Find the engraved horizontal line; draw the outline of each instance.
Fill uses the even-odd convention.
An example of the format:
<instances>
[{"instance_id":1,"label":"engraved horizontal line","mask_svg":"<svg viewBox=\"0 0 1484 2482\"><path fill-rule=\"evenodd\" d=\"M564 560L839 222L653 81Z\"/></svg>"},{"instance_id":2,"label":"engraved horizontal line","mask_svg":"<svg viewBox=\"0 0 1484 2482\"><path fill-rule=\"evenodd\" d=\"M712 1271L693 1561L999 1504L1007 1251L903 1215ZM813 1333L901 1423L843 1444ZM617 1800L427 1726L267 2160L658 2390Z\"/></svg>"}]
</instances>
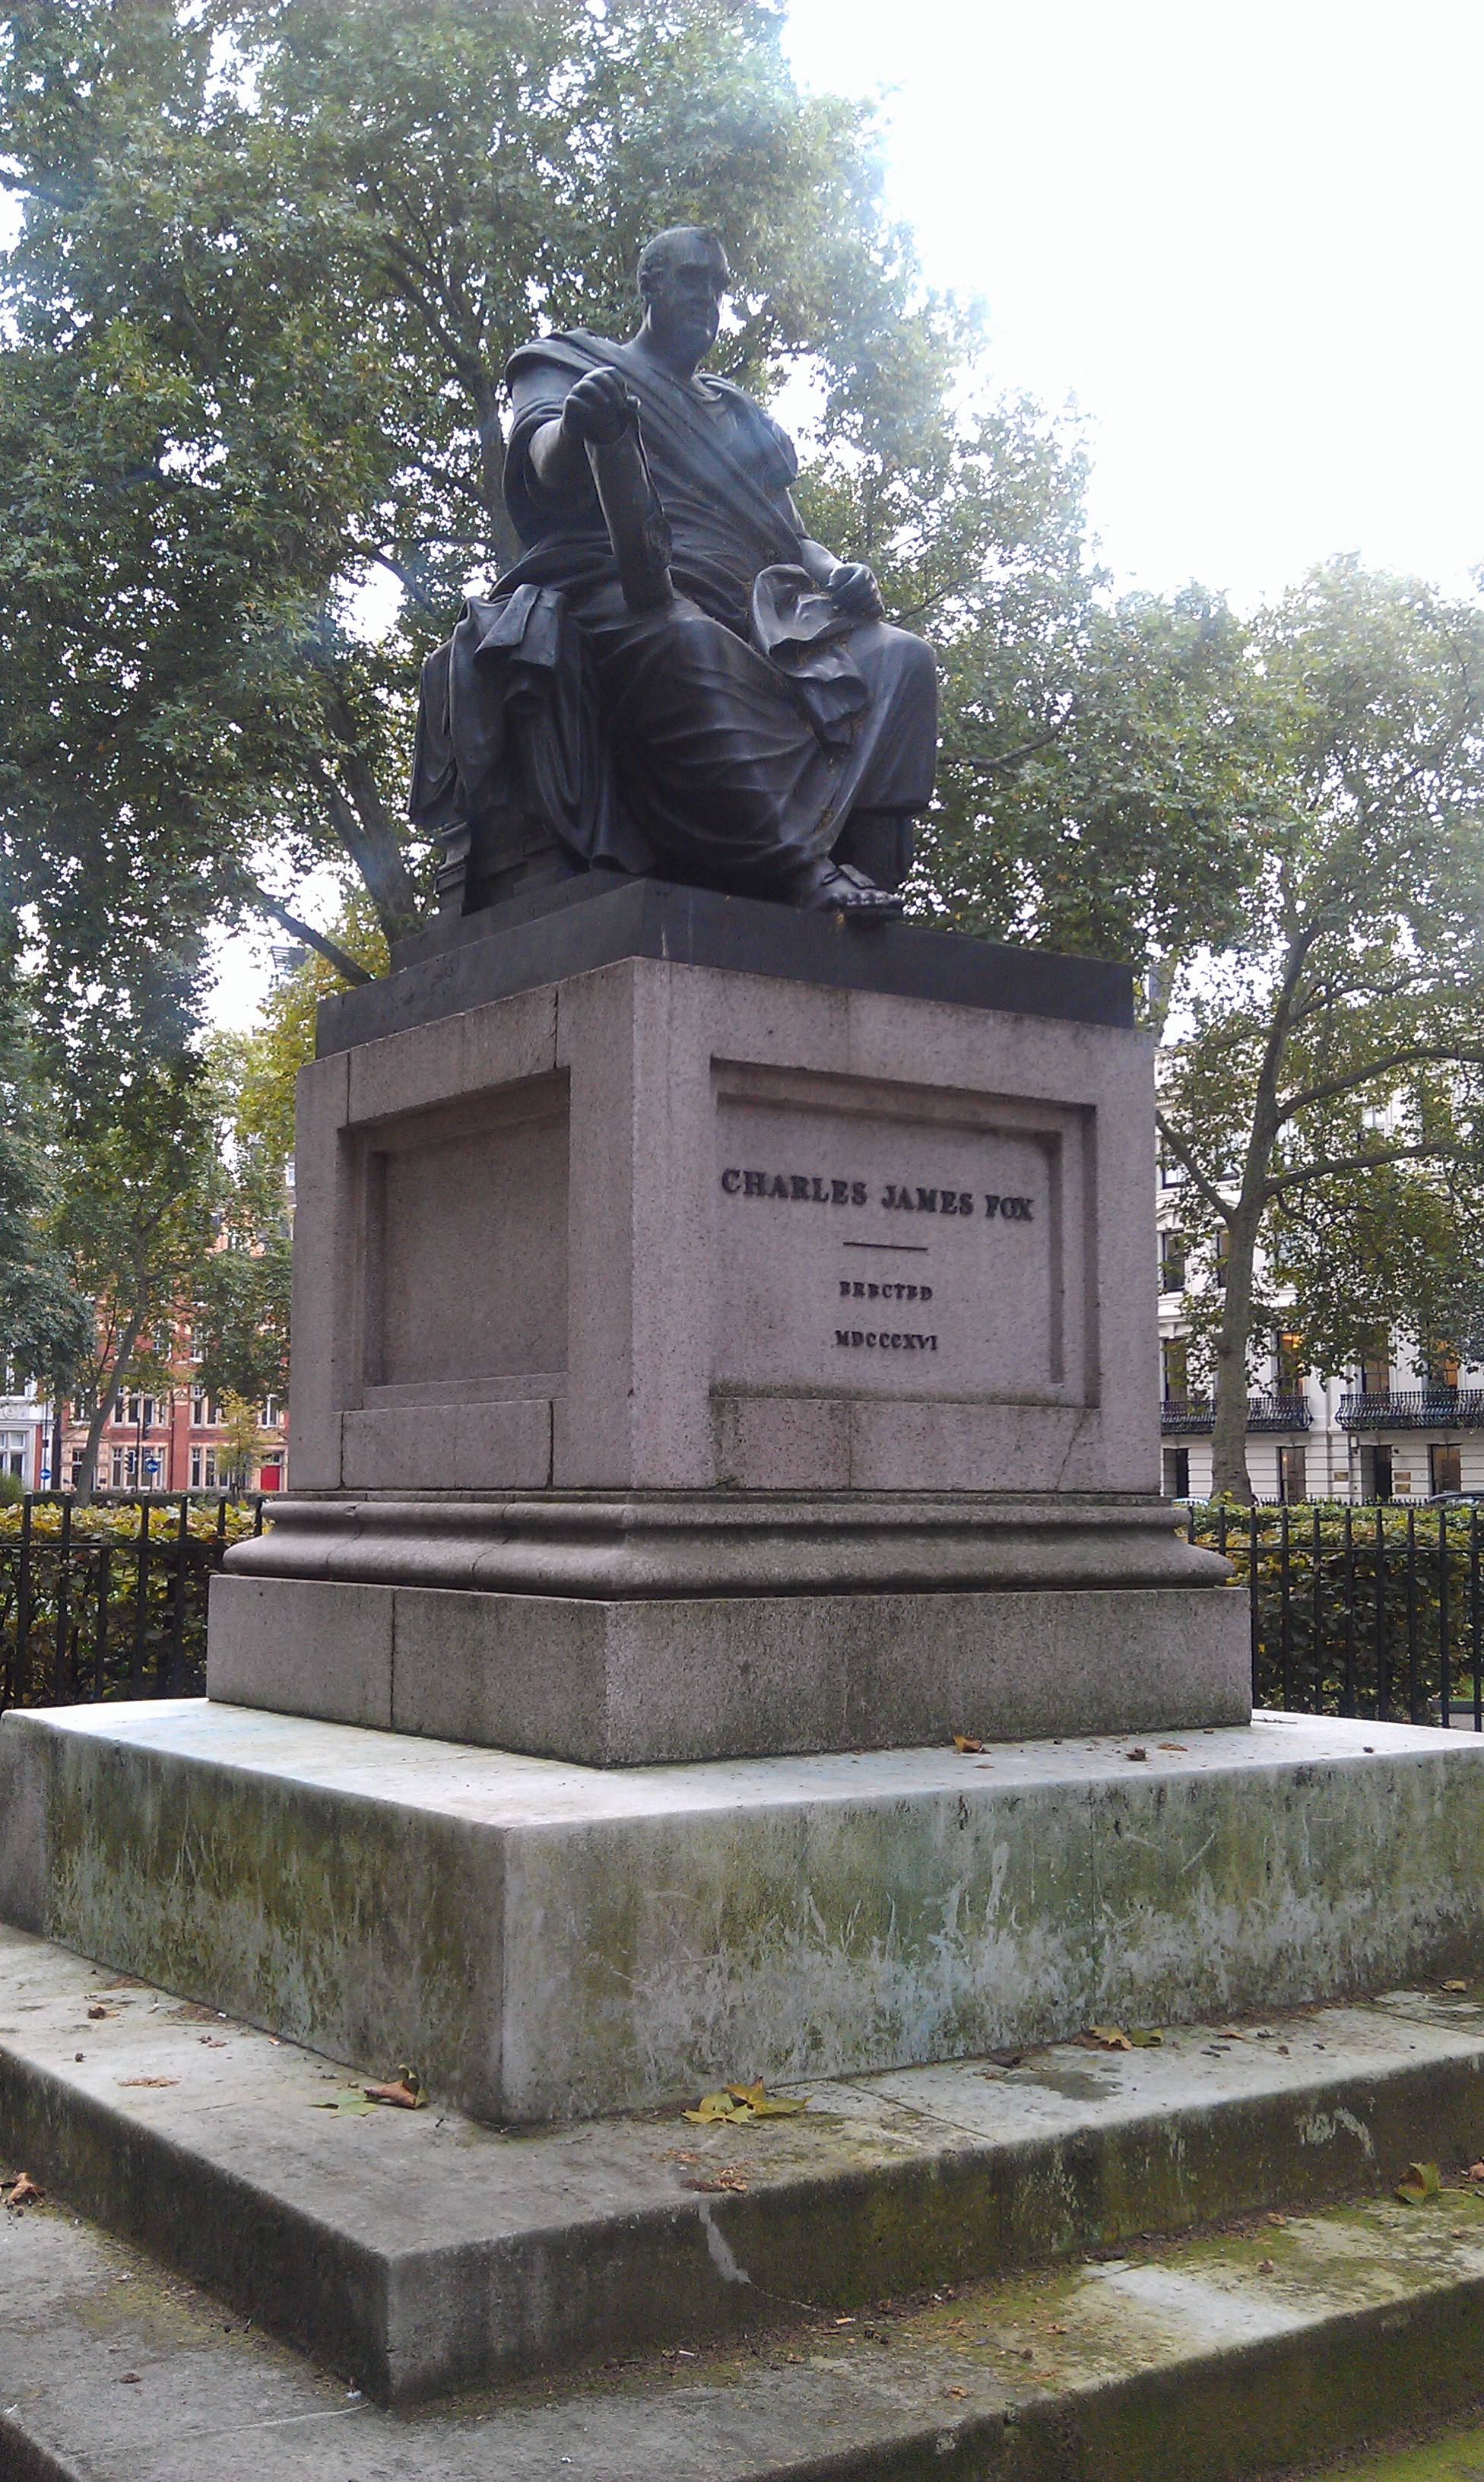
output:
<instances>
[{"instance_id":1,"label":"engraved horizontal line","mask_svg":"<svg viewBox=\"0 0 1484 2482\"><path fill-rule=\"evenodd\" d=\"M919 1254L928 1254L930 1245L894 1244L846 1239L842 1246L872 1250Z\"/></svg>"}]
</instances>

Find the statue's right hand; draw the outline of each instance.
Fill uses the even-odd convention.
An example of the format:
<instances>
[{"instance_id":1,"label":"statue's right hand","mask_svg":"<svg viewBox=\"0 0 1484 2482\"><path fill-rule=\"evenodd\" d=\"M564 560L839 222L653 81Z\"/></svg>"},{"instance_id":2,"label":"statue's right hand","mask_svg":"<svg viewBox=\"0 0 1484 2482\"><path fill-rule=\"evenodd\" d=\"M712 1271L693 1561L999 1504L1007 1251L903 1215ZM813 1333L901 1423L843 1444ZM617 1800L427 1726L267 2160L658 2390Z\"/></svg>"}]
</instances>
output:
<instances>
[{"instance_id":1,"label":"statue's right hand","mask_svg":"<svg viewBox=\"0 0 1484 2482\"><path fill-rule=\"evenodd\" d=\"M562 421L565 432L587 444L608 445L618 439L637 420L637 408L620 372L611 367L600 367L576 382L564 399Z\"/></svg>"}]
</instances>

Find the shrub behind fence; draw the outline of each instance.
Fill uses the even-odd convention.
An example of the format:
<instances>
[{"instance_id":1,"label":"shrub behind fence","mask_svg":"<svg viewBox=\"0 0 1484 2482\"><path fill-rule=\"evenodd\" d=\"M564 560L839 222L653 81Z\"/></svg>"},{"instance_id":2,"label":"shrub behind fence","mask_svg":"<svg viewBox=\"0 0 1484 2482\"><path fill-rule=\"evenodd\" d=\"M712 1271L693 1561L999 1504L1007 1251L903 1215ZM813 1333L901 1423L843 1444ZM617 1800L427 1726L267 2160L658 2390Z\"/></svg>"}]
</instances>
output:
<instances>
[{"instance_id":1,"label":"shrub behind fence","mask_svg":"<svg viewBox=\"0 0 1484 2482\"><path fill-rule=\"evenodd\" d=\"M1484 1729L1481 1691L1481 1539L1478 1508L1370 1506L1328 1503L1246 1508L1221 1502L1190 1504L1185 1516L1189 1540L1225 1552L1248 1593L1254 1703L1264 1706Z\"/></svg>"},{"instance_id":2,"label":"shrub behind fence","mask_svg":"<svg viewBox=\"0 0 1484 2482\"><path fill-rule=\"evenodd\" d=\"M145 1697L201 1695L204 1689L208 1582L231 1543L262 1530L263 1502L194 1497L94 1500L83 1505L70 1493L27 1495L19 1504L0 1505L0 1705L42 1705Z\"/></svg>"}]
</instances>

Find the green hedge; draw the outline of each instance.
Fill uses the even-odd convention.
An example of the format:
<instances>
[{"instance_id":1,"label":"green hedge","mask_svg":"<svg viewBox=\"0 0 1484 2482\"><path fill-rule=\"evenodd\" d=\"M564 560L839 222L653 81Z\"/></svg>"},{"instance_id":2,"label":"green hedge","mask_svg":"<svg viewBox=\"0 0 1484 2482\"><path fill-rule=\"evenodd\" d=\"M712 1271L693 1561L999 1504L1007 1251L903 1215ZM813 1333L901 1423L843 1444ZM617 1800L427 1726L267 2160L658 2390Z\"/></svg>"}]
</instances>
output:
<instances>
[{"instance_id":1,"label":"green hedge","mask_svg":"<svg viewBox=\"0 0 1484 2482\"><path fill-rule=\"evenodd\" d=\"M143 1508L138 1504L99 1502L72 1512L63 1559L64 1508L58 1501L37 1501L32 1505L29 1563L23 1563L23 1509L0 1503L0 1704L35 1705L164 1694L197 1695L203 1692L207 1591L221 1543L231 1544L254 1532L253 1503L228 1503L221 1531L216 1502L192 1502L182 1545L179 1501L149 1506L142 1619L140 1589ZM30 1622L21 1627L23 1596Z\"/></svg>"},{"instance_id":2,"label":"green hedge","mask_svg":"<svg viewBox=\"0 0 1484 2482\"><path fill-rule=\"evenodd\" d=\"M1484 1584L1478 1572L1484 1531L1470 1510L1312 1503L1249 1510L1226 1505L1224 1546L1242 1587L1256 1586L1255 1694L1260 1704L1437 1722L1441 1714L1445 1649L1451 1703L1473 1700L1476 1623L1484 1623ZM1223 1506L1195 1502L1189 1513L1194 1541L1223 1548Z\"/></svg>"}]
</instances>

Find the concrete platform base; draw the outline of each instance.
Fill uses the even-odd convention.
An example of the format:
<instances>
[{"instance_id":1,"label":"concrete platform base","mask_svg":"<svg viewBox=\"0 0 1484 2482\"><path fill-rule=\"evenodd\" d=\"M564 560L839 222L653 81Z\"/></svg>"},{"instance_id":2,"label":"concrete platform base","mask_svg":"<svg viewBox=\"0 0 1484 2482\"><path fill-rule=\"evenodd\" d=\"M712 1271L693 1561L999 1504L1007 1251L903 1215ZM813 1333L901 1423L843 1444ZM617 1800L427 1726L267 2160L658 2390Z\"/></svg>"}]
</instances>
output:
<instances>
[{"instance_id":1,"label":"concrete platform base","mask_svg":"<svg viewBox=\"0 0 1484 2482\"><path fill-rule=\"evenodd\" d=\"M679 2101L722 2075L851 2076L1065 2038L1094 2020L1179 2021L1244 2006L1280 2006L1484 1967L1476 1862L1484 1835L1484 1743L1459 1733L1291 1717L1148 1742L1024 1743L967 1756L946 1748L608 1772L192 1701L10 1714L0 1721L0 1918L375 2073L413 2061L438 2095L488 2123L533 2123Z\"/></svg>"}]
</instances>

